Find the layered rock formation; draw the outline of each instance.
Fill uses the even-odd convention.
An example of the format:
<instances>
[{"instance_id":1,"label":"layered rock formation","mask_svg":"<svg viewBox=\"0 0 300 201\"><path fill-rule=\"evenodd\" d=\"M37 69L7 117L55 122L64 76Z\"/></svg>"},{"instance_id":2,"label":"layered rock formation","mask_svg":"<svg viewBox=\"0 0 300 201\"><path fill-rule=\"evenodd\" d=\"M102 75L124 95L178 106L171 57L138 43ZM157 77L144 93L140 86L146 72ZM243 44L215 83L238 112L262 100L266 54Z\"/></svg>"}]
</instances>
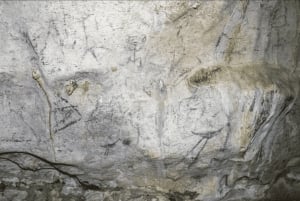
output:
<instances>
[{"instance_id":1,"label":"layered rock formation","mask_svg":"<svg viewBox=\"0 0 300 201\"><path fill-rule=\"evenodd\" d=\"M298 96L299 91L300 25L300 1L234 1L70 1L12 2L4 1L0 3L0 83L0 129L0 201L32 200L143 201L183 201L300 200L300 104Z\"/></svg>"}]
</instances>

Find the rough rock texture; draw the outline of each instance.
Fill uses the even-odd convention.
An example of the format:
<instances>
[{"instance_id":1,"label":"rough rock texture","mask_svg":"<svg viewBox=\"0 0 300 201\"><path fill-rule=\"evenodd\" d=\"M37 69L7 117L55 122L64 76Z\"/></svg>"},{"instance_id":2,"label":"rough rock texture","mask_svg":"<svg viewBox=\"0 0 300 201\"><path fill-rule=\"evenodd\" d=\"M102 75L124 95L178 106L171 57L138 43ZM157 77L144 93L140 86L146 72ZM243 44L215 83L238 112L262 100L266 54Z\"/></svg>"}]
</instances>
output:
<instances>
[{"instance_id":1,"label":"rough rock texture","mask_svg":"<svg viewBox=\"0 0 300 201\"><path fill-rule=\"evenodd\" d=\"M300 200L300 102L298 97L300 72L300 2L296 0L284 1L217 1L86 1L62 1L0 2L0 183L0 201L34 201L51 200L124 201L185 201Z\"/></svg>"}]
</instances>

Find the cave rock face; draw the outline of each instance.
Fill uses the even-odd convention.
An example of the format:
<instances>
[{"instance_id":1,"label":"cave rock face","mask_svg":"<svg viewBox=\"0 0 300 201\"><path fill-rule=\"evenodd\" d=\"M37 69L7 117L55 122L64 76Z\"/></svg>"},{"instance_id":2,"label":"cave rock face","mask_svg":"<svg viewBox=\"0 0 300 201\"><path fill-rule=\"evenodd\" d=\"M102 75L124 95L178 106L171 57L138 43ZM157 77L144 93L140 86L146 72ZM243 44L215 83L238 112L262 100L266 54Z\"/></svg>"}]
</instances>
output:
<instances>
[{"instance_id":1,"label":"cave rock face","mask_svg":"<svg viewBox=\"0 0 300 201\"><path fill-rule=\"evenodd\" d=\"M298 95L299 91L300 55L300 2L296 0L286 1L268 1L73 1L0 2L0 148L0 201L50 200L173 201L295 200L300 199L300 105Z\"/></svg>"}]
</instances>

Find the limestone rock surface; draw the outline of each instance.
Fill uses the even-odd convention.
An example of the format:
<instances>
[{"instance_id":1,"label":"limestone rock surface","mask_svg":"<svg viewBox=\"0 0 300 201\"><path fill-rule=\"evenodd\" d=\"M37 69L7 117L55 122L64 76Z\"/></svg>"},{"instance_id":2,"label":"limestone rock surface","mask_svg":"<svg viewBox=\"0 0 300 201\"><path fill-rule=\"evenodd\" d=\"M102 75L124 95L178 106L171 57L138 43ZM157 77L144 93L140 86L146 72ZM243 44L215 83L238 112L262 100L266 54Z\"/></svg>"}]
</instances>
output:
<instances>
[{"instance_id":1,"label":"limestone rock surface","mask_svg":"<svg viewBox=\"0 0 300 201\"><path fill-rule=\"evenodd\" d=\"M0 1L0 197L0 201L62 201L66 200L109 201L219 201L300 200L300 103L299 98L300 74L300 2L296 0L284 1L277 0L269 1L217 1Z\"/></svg>"}]
</instances>

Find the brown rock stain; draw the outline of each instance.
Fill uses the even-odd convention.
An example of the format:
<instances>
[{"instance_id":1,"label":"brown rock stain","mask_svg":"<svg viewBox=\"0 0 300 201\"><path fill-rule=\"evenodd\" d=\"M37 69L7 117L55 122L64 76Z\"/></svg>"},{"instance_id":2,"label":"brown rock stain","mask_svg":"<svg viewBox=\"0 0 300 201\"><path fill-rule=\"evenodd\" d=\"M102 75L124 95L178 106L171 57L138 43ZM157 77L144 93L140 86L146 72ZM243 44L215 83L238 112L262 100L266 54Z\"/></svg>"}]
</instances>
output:
<instances>
[{"instance_id":1,"label":"brown rock stain","mask_svg":"<svg viewBox=\"0 0 300 201\"><path fill-rule=\"evenodd\" d=\"M276 66L267 64L246 64L242 66L215 66L204 69L200 69L192 71L187 78L187 84L189 88L198 88L205 85L230 84L236 84L240 89L247 91L252 91L256 89L263 89L269 91L276 90L280 93L284 95L289 96L296 93L295 91L298 86L297 80L296 76L290 75L288 70L282 69Z\"/></svg>"},{"instance_id":2,"label":"brown rock stain","mask_svg":"<svg viewBox=\"0 0 300 201\"><path fill-rule=\"evenodd\" d=\"M233 34L229 41L227 48L224 53L225 53L225 62L230 63L231 61L231 56L234 52L235 47L237 43L237 37L241 30L241 24L238 24L235 28L233 32Z\"/></svg>"},{"instance_id":3,"label":"brown rock stain","mask_svg":"<svg viewBox=\"0 0 300 201\"><path fill-rule=\"evenodd\" d=\"M83 95L86 94L89 90L90 83L87 81L84 82L84 83L80 85L80 87L83 91Z\"/></svg>"}]
</instances>

